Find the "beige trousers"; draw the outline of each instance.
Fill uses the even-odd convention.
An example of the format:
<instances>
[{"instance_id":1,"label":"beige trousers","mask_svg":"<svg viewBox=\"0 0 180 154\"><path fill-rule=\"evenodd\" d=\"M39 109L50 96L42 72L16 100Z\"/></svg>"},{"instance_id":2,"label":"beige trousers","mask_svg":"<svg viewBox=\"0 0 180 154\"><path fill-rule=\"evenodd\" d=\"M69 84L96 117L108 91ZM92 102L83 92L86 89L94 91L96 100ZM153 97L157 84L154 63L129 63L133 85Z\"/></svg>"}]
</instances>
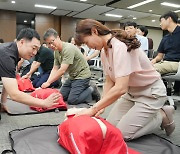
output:
<instances>
[{"instance_id":1,"label":"beige trousers","mask_svg":"<svg viewBox=\"0 0 180 154\"><path fill-rule=\"evenodd\" d=\"M155 69L162 75L164 74L171 73L176 73L178 69L179 63L179 62L165 61L161 61L161 62L154 64Z\"/></svg>"},{"instance_id":2,"label":"beige trousers","mask_svg":"<svg viewBox=\"0 0 180 154\"><path fill-rule=\"evenodd\" d=\"M152 84L144 87L134 88L129 88L128 92L119 99L110 112L110 113L107 118L107 121L119 128L123 135L125 140L129 140L137 138L146 134L149 134L153 132L158 128L160 128L160 126L162 122L162 116L160 112L160 110L164 104L167 99L166 94L166 89L163 82L160 79L158 80Z\"/></svg>"}]
</instances>

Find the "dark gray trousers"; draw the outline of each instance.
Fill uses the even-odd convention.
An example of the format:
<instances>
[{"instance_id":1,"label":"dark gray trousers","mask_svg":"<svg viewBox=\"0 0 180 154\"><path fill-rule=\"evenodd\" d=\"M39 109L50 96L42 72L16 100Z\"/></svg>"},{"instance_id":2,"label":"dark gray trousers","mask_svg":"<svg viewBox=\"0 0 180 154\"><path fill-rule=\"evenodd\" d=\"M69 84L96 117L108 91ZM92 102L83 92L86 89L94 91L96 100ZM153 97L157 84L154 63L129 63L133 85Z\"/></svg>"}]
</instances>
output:
<instances>
[{"instance_id":1,"label":"dark gray trousers","mask_svg":"<svg viewBox=\"0 0 180 154\"><path fill-rule=\"evenodd\" d=\"M66 80L64 84L62 86L60 90L60 91L63 96L64 101L67 101L68 103L69 104L74 105L82 103L88 103L92 101L92 96L91 92L92 93L90 88L89 87L90 78L86 78L88 79L83 79L69 80L71 79Z\"/></svg>"}]
</instances>

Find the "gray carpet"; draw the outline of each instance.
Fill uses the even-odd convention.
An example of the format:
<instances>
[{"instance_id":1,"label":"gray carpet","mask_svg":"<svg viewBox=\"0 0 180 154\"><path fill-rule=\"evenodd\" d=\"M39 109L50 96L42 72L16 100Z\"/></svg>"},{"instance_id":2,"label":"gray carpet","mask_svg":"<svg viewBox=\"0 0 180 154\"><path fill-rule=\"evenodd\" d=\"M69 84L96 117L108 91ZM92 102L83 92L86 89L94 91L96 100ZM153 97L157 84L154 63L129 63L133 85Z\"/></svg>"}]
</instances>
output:
<instances>
[{"instance_id":1,"label":"gray carpet","mask_svg":"<svg viewBox=\"0 0 180 154\"><path fill-rule=\"evenodd\" d=\"M2 119L0 122L0 154L3 150L10 149L11 149L11 147L9 139L8 132L15 129L21 129L30 126L40 125L51 124L60 124L63 120L64 122L64 115L65 111L61 111L57 113L55 112L51 112L40 114L26 115L14 116L10 116L5 113L2 113ZM174 143L174 144L179 145L180 145L180 105L180 101L179 104L177 102L176 104L178 108L177 109L175 112L175 118L176 128L173 134L169 137L166 136L164 131L160 130L155 133L166 138ZM109 112L112 107L112 105L109 107L108 107L102 115L102 117L106 118ZM100 77L101 75L101 73L97 75ZM100 91L102 91L102 88L99 88ZM97 83L96 80L93 82Z\"/></svg>"},{"instance_id":2,"label":"gray carpet","mask_svg":"<svg viewBox=\"0 0 180 154\"><path fill-rule=\"evenodd\" d=\"M64 115L65 111L61 111L57 113L53 112L40 114L28 115L14 116L10 116L5 113L2 113L2 119L0 122L0 154L3 150L7 149L10 149L10 143L8 135L8 132L15 129L19 129L24 128L30 126L48 124L57 124L61 123L64 119ZM169 137L166 136L164 131L160 130L155 134L157 134L168 139L177 145L180 145L180 122L179 118L180 118L179 114L180 110L180 102L179 105L177 103L178 108L175 113L175 118L176 128L173 134ZM102 117L106 117L108 115L110 108L111 110L111 105L110 107L106 109L107 110L103 113Z\"/></svg>"}]
</instances>

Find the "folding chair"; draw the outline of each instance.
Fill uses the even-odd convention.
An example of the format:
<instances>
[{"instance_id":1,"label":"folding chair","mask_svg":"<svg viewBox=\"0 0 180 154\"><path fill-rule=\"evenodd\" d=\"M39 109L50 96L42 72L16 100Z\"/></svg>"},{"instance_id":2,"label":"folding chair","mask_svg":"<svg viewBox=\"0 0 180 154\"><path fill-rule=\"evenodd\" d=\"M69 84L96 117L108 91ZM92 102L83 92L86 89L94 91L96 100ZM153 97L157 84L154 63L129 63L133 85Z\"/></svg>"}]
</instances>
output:
<instances>
[{"instance_id":1,"label":"folding chair","mask_svg":"<svg viewBox=\"0 0 180 154\"><path fill-rule=\"evenodd\" d=\"M176 81L180 81L180 61L179 64L178 70L176 74L169 74L162 76L162 80L163 78L166 82L167 80L167 90L168 100L170 104L170 105L174 105L174 100L176 100L180 101L180 96L174 95L172 95L172 91L171 91L173 83L172 85L172 83Z\"/></svg>"}]
</instances>

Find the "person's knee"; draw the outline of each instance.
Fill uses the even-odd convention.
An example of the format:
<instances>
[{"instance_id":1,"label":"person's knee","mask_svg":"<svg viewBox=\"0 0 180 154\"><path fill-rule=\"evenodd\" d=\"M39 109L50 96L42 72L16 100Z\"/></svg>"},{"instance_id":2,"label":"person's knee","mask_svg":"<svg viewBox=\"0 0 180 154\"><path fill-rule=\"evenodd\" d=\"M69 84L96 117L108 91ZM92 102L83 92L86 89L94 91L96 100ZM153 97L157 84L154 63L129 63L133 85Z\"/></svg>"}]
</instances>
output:
<instances>
[{"instance_id":1,"label":"person's knee","mask_svg":"<svg viewBox=\"0 0 180 154\"><path fill-rule=\"evenodd\" d=\"M78 98L70 97L69 96L67 100L68 104L73 105L77 105L78 103Z\"/></svg>"},{"instance_id":2,"label":"person's knee","mask_svg":"<svg viewBox=\"0 0 180 154\"><path fill-rule=\"evenodd\" d=\"M128 141L134 139L134 133L126 130L127 129L123 130L121 128L121 132L125 141Z\"/></svg>"},{"instance_id":3,"label":"person's knee","mask_svg":"<svg viewBox=\"0 0 180 154\"><path fill-rule=\"evenodd\" d=\"M134 128L136 127L132 127L127 124L123 123L120 124L119 122L117 126L116 124L116 126L121 132L125 141L128 141L134 139L135 135L137 132L138 131Z\"/></svg>"},{"instance_id":4,"label":"person's knee","mask_svg":"<svg viewBox=\"0 0 180 154\"><path fill-rule=\"evenodd\" d=\"M38 82L32 86L34 86L34 88L38 88L41 87L42 83Z\"/></svg>"}]
</instances>

